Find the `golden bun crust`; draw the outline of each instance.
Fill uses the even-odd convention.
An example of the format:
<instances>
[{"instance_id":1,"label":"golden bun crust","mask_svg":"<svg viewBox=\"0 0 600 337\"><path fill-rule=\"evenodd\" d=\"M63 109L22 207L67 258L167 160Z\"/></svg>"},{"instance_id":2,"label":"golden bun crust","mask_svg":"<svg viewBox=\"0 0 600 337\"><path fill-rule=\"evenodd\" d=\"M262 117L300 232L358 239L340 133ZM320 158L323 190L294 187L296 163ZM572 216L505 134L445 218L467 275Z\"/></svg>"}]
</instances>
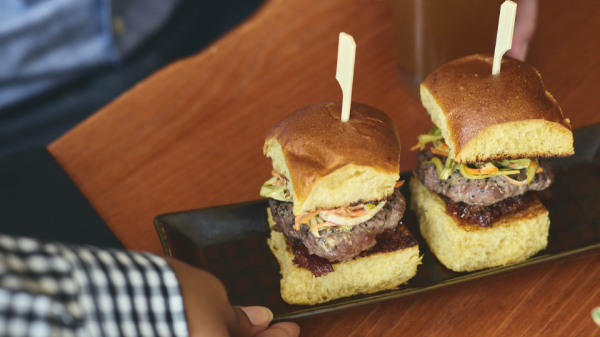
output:
<instances>
[{"instance_id":1,"label":"golden bun crust","mask_svg":"<svg viewBox=\"0 0 600 337\"><path fill-rule=\"evenodd\" d=\"M333 264L334 272L317 278L308 270L295 266L293 262L294 255L286 247L285 237L281 232L272 231L268 243L271 250L277 259L280 265L282 277L280 285L282 298L289 304L304 305L312 305L329 301L339 298L360 294L367 294L395 288L404 283L416 275L417 267L421 262L418 245L386 253L381 253L363 257L358 257L352 260ZM271 226L275 224L272 219L270 209L267 209L269 222Z\"/></svg>"},{"instance_id":2,"label":"golden bun crust","mask_svg":"<svg viewBox=\"0 0 600 337\"><path fill-rule=\"evenodd\" d=\"M350 118L348 122L341 122L341 102L324 102L302 108L284 117L271 129L266 139L263 152L272 159L274 169L288 179L288 187L294 199L294 214L298 215L306 211L334 208L363 200L379 200L393 193L394 184L399 178L400 143L397 130L391 119L383 112L370 106L353 102L351 106Z\"/></svg>"},{"instance_id":3,"label":"golden bun crust","mask_svg":"<svg viewBox=\"0 0 600 337\"><path fill-rule=\"evenodd\" d=\"M421 99L433 121L441 130L455 160L460 163L488 162L495 159L533 157L568 156L573 154L573 141L572 130L568 120L564 118L561 109L550 93L546 91L539 73L535 68L523 62L507 57L502 58L500 75L491 75L493 55L476 54L452 61L441 66L424 80L421 85Z\"/></svg>"},{"instance_id":4,"label":"golden bun crust","mask_svg":"<svg viewBox=\"0 0 600 337\"><path fill-rule=\"evenodd\" d=\"M492 227L483 227L475 225L465 225L447 213L445 202L441 197L424 186L417 178L413 177L410 183L411 195L411 207L417 215L421 233L431 250L441 263L451 270L459 272L470 271L516 263L524 260L534 255L547 246L550 222L548 210L537 200L528 208L520 212L500 219L492 224Z\"/></svg>"}]
</instances>

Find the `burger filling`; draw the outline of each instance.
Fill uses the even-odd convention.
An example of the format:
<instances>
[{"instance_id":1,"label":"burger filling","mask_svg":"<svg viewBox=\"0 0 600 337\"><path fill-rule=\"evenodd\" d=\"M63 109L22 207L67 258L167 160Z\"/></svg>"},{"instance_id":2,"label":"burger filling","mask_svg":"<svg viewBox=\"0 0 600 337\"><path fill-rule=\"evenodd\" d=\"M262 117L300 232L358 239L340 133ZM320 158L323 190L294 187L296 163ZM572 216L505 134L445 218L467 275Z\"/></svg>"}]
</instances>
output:
<instances>
[{"instance_id":1,"label":"burger filling","mask_svg":"<svg viewBox=\"0 0 600 337\"><path fill-rule=\"evenodd\" d=\"M456 164L449 155L449 148L442 136L440 129L435 126L426 134L418 135L418 143L411 150L424 150L428 143L433 144L429 151L439 157L432 157L430 163L434 164L440 180L447 180L453 172L459 172L464 178L476 180L489 178L498 176L501 177L510 183L519 186L528 185L532 183L536 173L540 173L544 171L537 159L528 159L528 158L494 161L485 163L467 164ZM521 174L521 170L525 170L527 176L522 180L517 180L510 176Z\"/></svg>"},{"instance_id":2,"label":"burger filling","mask_svg":"<svg viewBox=\"0 0 600 337\"><path fill-rule=\"evenodd\" d=\"M494 221L504 216L516 213L526 209L536 200L531 191L525 194L505 199L491 205L487 206L470 205L463 202L454 202L450 199L446 197L445 199L447 212L454 217L461 219L461 223L474 224L484 227L491 227Z\"/></svg>"},{"instance_id":3,"label":"burger filling","mask_svg":"<svg viewBox=\"0 0 600 337\"><path fill-rule=\"evenodd\" d=\"M419 180L430 189L446 198L448 212L463 219L472 219L468 222L490 227L493 221L502 216L522 210L528 203L528 199L522 196L529 191L540 191L549 187L555 181L551 163L548 159L536 159L526 158L496 161L486 163L468 164L456 164L449 155L449 149L441 135L441 131L437 127L433 127L428 134L419 136L419 143L413 148L422 150L417 156L418 164L415 172ZM433 146L428 150L424 149L429 142ZM508 204L513 205L520 205L520 207L507 207ZM499 203L510 198L511 202ZM500 209L508 209L508 213Z\"/></svg>"},{"instance_id":4,"label":"burger filling","mask_svg":"<svg viewBox=\"0 0 600 337\"><path fill-rule=\"evenodd\" d=\"M325 210L317 210L304 213L296 217L294 223L294 229L299 231L301 224L306 224L314 235L318 237L320 229L328 227L340 227L347 230L370 219L384 207L386 200L366 202ZM291 195L287 186L288 180L273 169L272 173L273 177L263 184L260 192L260 196L285 202L293 202L293 198ZM397 183L395 187L400 187L403 181Z\"/></svg>"},{"instance_id":5,"label":"burger filling","mask_svg":"<svg viewBox=\"0 0 600 337\"><path fill-rule=\"evenodd\" d=\"M375 245L359 253L360 257L364 257L380 253L385 253L415 246L418 243L405 226L398 226L392 229L388 229L377 235ZM287 236L286 241L288 248L294 255L293 263L297 266L308 270L316 277L324 276L334 271L332 264L336 261L331 261L311 253L301 240L288 238Z\"/></svg>"},{"instance_id":6,"label":"burger filling","mask_svg":"<svg viewBox=\"0 0 600 337\"><path fill-rule=\"evenodd\" d=\"M300 224L300 229L296 229L296 218L293 214L293 203L280 201L273 199L269 200L273 218L277 225L273 229L284 233L287 238L299 240L305 245L309 252L331 261L348 261L376 244L377 236L387 230L397 228L406 206L404 198L398 189L395 189L393 194L389 196L386 200L367 204L383 205L371 218L352 226L319 226L318 222L327 223L320 215L313 216L308 222ZM310 224L316 220L316 224Z\"/></svg>"},{"instance_id":7,"label":"burger filling","mask_svg":"<svg viewBox=\"0 0 600 337\"><path fill-rule=\"evenodd\" d=\"M282 176L273 170L272 173L273 177L263 184L260 191L260 196L282 201L292 202L293 200L291 196L287 187L287 180Z\"/></svg>"},{"instance_id":8,"label":"burger filling","mask_svg":"<svg viewBox=\"0 0 600 337\"><path fill-rule=\"evenodd\" d=\"M269 198L273 218L277 225L273 229L284 233L287 238L296 240L305 246L308 252L330 261L346 261L350 260L364 251L373 247L377 241L377 236L387 230L391 230L397 227L405 209L405 200L398 188L404 182L397 182L393 194L384 199L357 203L343 206L332 209L321 209L294 216L293 211L293 197L288 189L289 180L275 171L272 172L273 177L263 184L260 195Z\"/></svg>"}]
</instances>

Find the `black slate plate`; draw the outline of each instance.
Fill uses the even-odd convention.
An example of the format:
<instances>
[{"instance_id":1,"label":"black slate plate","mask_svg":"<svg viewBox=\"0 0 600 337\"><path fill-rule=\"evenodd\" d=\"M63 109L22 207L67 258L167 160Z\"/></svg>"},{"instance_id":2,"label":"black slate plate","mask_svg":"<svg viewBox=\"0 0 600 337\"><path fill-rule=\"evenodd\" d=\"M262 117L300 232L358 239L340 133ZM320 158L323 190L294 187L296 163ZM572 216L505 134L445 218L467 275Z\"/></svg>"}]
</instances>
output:
<instances>
[{"instance_id":1,"label":"black slate plate","mask_svg":"<svg viewBox=\"0 0 600 337\"><path fill-rule=\"evenodd\" d=\"M279 287L280 273L279 265L267 246L268 228L266 210L268 203L266 199L244 203L161 215L155 218L155 226L166 254L202 268L216 275L226 286L231 302L236 305L264 305L272 310L276 321L301 318L394 299L425 292L455 284L499 274L537 264L587 253L592 255L600 251L600 124L574 131L576 155L566 159L555 160L556 182L549 190L551 197L541 200L550 211L551 225L547 249L521 263L474 272L456 273L442 266L429 250L419 232L415 214L408 208L402 220L417 238L423 259L416 276L407 283L396 289L369 295L359 295L312 306L289 305L281 299ZM410 194L406 182L401 191L410 205ZM411 172L401 174L402 179L411 179Z\"/></svg>"}]
</instances>

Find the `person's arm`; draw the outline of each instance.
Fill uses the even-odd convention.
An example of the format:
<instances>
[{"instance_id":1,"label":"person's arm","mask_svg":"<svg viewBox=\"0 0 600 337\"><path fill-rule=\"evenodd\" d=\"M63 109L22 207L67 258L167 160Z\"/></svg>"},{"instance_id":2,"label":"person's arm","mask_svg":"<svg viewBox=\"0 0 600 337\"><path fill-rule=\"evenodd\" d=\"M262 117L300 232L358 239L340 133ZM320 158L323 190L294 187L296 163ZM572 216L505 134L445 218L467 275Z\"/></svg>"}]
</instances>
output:
<instances>
[{"instance_id":1,"label":"person's arm","mask_svg":"<svg viewBox=\"0 0 600 337\"><path fill-rule=\"evenodd\" d=\"M165 25L171 14L182 0L38 0L34 1L12 0L0 0L0 109L57 87L109 65L118 63L133 52Z\"/></svg>"},{"instance_id":2,"label":"person's arm","mask_svg":"<svg viewBox=\"0 0 600 337\"><path fill-rule=\"evenodd\" d=\"M53 243L42 243L29 238L16 238L0 234L0 335L19 336L50 336L61 335L108 336L298 336L298 326L292 323L280 323L267 328L272 317L268 309L259 307L237 308L231 306L221 283L212 275L175 260L167 260L151 254Z\"/></svg>"},{"instance_id":3,"label":"person's arm","mask_svg":"<svg viewBox=\"0 0 600 337\"><path fill-rule=\"evenodd\" d=\"M297 337L300 331L297 324L288 322L278 323L268 327L273 315L269 309L262 307L238 307L230 305L223 284L215 277L209 273L173 259L168 259L169 263L177 275L185 302L185 307L188 318L188 325L191 336L240 336L245 337L249 336L266 337Z\"/></svg>"}]
</instances>

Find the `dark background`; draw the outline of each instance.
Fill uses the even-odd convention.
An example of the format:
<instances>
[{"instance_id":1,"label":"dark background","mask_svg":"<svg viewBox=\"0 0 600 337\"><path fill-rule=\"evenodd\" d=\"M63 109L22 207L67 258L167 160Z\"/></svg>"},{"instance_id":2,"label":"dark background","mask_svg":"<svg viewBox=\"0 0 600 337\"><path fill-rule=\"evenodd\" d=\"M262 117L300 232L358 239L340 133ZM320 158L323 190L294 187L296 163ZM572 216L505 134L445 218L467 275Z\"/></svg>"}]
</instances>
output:
<instances>
[{"instance_id":1,"label":"dark background","mask_svg":"<svg viewBox=\"0 0 600 337\"><path fill-rule=\"evenodd\" d=\"M44 147L146 77L173 61L196 53L249 16L260 6L262 0L225 0L213 1L185 0L177 8L166 25L140 48L118 65L112 65L96 69L76 80L52 91L0 110L0 233L18 236L27 236L45 240L118 248L124 247L110 230L47 150Z\"/></svg>"},{"instance_id":2,"label":"dark background","mask_svg":"<svg viewBox=\"0 0 600 337\"><path fill-rule=\"evenodd\" d=\"M221 0L217 1L195 0L184 0L175 11L166 25L120 65L100 68L64 86L10 107L0 110L0 158L27 148L47 145L128 89L154 72L175 60L197 53L207 45L251 15L261 4L263 0Z\"/></svg>"}]
</instances>

